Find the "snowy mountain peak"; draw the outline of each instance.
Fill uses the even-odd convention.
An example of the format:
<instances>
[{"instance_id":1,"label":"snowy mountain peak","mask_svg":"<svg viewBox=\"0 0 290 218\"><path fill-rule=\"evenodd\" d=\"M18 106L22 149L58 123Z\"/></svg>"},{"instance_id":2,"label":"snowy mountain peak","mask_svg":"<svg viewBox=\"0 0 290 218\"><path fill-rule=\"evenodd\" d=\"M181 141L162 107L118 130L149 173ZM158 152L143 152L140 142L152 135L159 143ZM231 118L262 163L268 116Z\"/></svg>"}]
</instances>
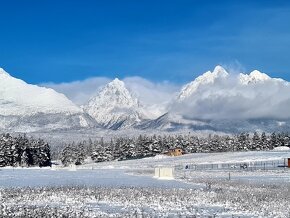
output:
<instances>
[{"instance_id":1,"label":"snowy mountain peak","mask_svg":"<svg viewBox=\"0 0 290 218\"><path fill-rule=\"evenodd\" d=\"M255 80L259 80L261 81L270 79L270 77L268 75L257 70L255 70L250 73L250 77L257 79Z\"/></svg>"},{"instance_id":2,"label":"snowy mountain peak","mask_svg":"<svg viewBox=\"0 0 290 218\"><path fill-rule=\"evenodd\" d=\"M120 80L117 78L115 78L115 79L111 81L111 82L106 85L110 87L115 87L117 89L126 89L124 82Z\"/></svg>"},{"instance_id":3,"label":"snowy mountain peak","mask_svg":"<svg viewBox=\"0 0 290 218\"><path fill-rule=\"evenodd\" d=\"M239 76L240 83L244 85L253 84L262 82L267 81L271 79L272 79L272 78L268 76L268 75L257 70L252 71L249 75L247 74L242 74L242 72Z\"/></svg>"},{"instance_id":4,"label":"snowy mountain peak","mask_svg":"<svg viewBox=\"0 0 290 218\"><path fill-rule=\"evenodd\" d=\"M130 92L126 87L124 82L116 78L105 86L98 94L97 96L90 100L90 102L95 102L93 101L97 100L101 102L105 103L107 102L103 102L109 100L110 106L126 107L130 107L134 106L138 107L138 100L135 98L133 96Z\"/></svg>"},{"instance_id":5,"label":"snowy mountain peak","mask_svg":"<svg viewBox=\"0 0 290 218\"><path fill-rule=\"evenodd\" d=\"M83 111L73 103L62 94L57 92L52 89L29 84L28 84L22 80L15 78L11 76L2 69L0 71L1 80L0 78L0 115L4 116L13 115L24 115L40 113L79 113Z\"/></svg>"},{"instance_id":6,"label":"snowy mountain peak","mask_svg":"<svg viewBox=\"0 0 290 218\"><path fill-rule=\"evenodd\" d=\"M228 72L222 67L223 66L217 65L214 69L213 73L211 73L217 76L224 77L228 76Z\"/></svg>"},{"instance_id":7,"label":"snowy mountain peak","mask_svg":"<svg viewBox=\"0 0 290 218\"><path fill-rule=\"evenodd\" d=\"M227 71L221 66L217 65L219 66L216 66L213 72L209 71L205 72L205 73L198 77L193 81L184 86L181 91L177 98L177 100L181 101L181 100L185 99L190 96L202 85L214 83L215 80L219 78L225 78L229 75Z\"/></svg>"},{"instance_id":8,"label":"snowy mountain peak","mask_svg":"<svg viewBox=\"0 0 290 218\"><path fill-rule=\"evenodd\" d=\"M139 122L142 118L141 112L141 108L138 101L125 86L124 82L118 79L115 79L109 83L102 89L98 93L95 97L91 98L87 104L83 107L86 112L91 116L100 124L106 127L111 128L118 128L126 123Z\"/></svg>"}]
</instances>

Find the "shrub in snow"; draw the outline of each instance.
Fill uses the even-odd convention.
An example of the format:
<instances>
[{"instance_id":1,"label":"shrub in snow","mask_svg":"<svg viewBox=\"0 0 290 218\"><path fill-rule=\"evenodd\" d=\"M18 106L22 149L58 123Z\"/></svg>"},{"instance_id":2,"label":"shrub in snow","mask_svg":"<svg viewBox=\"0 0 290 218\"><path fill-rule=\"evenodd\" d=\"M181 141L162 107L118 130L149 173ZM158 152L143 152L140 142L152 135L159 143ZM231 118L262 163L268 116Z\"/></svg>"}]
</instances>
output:
<instances>
[{"instance_id":1,"label":"shrub in snow","mask_svg":"<svg viewBox=\"0 0 290 218\"><path fill-rule=\"evenodd\" d=\"M289 217L290 209L288 206L290 202L289 195L290 189L289 185L281 186L277 185L265 186L219 181L221 182L212 182L204 189L180 189L128 187L113 187L109 188L101 187L60 187L26 188L12 188L0 189L0 216L3 217L285 217Z\"/></svg>"}]
</instances>

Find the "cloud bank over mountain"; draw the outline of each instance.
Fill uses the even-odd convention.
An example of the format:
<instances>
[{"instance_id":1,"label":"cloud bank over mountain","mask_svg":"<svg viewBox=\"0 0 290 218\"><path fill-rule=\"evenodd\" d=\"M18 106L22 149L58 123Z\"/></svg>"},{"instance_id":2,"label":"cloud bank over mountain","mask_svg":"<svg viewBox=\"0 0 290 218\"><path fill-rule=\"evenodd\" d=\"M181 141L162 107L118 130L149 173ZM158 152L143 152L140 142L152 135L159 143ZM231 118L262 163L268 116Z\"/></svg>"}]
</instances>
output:
<instances>
[{"instance_id":1,"label":"cloud bank over mountain","mask_svg":"<svg viewBox=\"0 0 290 218\"><path fill-rule=\"evenodd\" d=\"M181 85L168 82L169 81L157 82L153 82L141 77L127 77L122 80L126 86L147 110L150 110L154 117L156 118L167 112L167 106L172 100L179 91L181 87ZM83 105L87 103L91 97L97 94L97 92L112 80L111 78L103 77L95 77L80 81L75 81L68 83L45 83L40 85L51 88L61 93L63 93L71 100L78 105Z\"/></svg>"},{"instance_id":2,"label":"cloud bank over mountain","mask_svg":"<svg viewBox=\"0 0 290 218\"><path fill-rule=\"evenodd\" d=\"M64 94L71 100L75 103L79 105L85 104L97 91L99 88L110 82L110 79L105 77L93 77L95 78L90 78L80 81L76 81L64 83L46 83L40 84L40 85L51 88L59 92Z\"/></svg>"},{"instance_id":3,"label":"cloud bank over mountain","mask_svg":"<svg viewBox=\"0 0 290 218\"><path fill-rule=\"evenodd\" d=\"M126 86L147 110L154 114L154 119L167 112L180 115L187 119L258 119L262 118L277 119L290 119L290 87L289 83L281 79L272 78L267 75L256 70L248 74L244 73L237 73L236 71L226 70L222 66L217 66L213 72L209 71L201 75L191 82L182 87L178 84L171 83L167 81L161 82L153 82L141 77L128 77L123 79ZM45 86L53 88L58 91L63 93L74 102L79 105L83 104L101 88L112 79L104 77L97 77L81 81L59 84L44 84Z\"/></svg>"},{"instance_id":4,"label":"cloud bank over mountain","mask_svg":"<svg viewBox=\"0 0 290 218\"><path fill-rule=\"evenodd\" d=\"M179 114L189 119L258 119L262 118L279 119L286 119L290 118L290 112L288 109L290 106L290 87L289 83L281 79L271 78L267 75L258 71L254 71L249 74L230 74L220 67L216 67L213 72L207 72L192 82L186 85L182 90L176 101L172 102L170 108L170 112Z\"/></svg>"},{"instance_id":5,"label":"cloud bank over mountain","mask_svg":"<svg viewBox=\"0 0 290 218\"><path fill-rule=\"evenodd\" d=\"M242 73L231 73L220 66L216 66L214 70L206 72L182 87L167 81L161 82L153 82L140 77L128 77L123 79L95 78L70 83L56 84L46 84L46 88L40 86L28 84L21 80L17 79L0 69L0 96L1 110L0 129L10 128L18 130L35 131L44 129L91 128L120 129L125 128L130 129L157 130L173 131L180 130L207 130L232 132L237 131L275 130L288 131L290 124L290 83L284 80L270 77L266 74L255 70L248 74Z\"/></svg>"}]
</instances>

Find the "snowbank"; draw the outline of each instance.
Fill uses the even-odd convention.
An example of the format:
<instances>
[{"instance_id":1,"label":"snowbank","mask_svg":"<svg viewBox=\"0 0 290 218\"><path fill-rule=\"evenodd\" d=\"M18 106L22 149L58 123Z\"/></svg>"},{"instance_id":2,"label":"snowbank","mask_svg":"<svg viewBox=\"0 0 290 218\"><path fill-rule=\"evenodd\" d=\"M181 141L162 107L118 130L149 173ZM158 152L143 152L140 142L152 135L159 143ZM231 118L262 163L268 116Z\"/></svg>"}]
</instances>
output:
<instances>
[{"instance_id":1,"label":"snowbank","mask_svg":"<svg viewBox=\"0 0 290 218\"><path fill-rule=\"evenodd\" d=\"M286 146L281 146L274 148L273 151L290 151L290 148Z\"/></svg>"}]
</instances>

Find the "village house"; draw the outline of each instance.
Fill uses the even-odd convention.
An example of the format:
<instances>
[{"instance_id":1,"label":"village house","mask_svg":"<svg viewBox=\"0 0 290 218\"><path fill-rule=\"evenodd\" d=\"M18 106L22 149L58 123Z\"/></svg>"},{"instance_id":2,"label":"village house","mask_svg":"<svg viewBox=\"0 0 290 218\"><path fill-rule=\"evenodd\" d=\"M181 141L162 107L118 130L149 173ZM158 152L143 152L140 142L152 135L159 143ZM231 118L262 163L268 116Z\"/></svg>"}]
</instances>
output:
<instances>
[{"instance_id":1,"label":"village house","mask_svg":"<svg viewBox=\"0 0 290 218\"><path fill-rule=\"evenodd\" d=\"M180 156L184 153L182 148L172 148L174 149L169 149L169 151L163 153L166 155L169 156Z\"/></svg>"}]
</instances>

